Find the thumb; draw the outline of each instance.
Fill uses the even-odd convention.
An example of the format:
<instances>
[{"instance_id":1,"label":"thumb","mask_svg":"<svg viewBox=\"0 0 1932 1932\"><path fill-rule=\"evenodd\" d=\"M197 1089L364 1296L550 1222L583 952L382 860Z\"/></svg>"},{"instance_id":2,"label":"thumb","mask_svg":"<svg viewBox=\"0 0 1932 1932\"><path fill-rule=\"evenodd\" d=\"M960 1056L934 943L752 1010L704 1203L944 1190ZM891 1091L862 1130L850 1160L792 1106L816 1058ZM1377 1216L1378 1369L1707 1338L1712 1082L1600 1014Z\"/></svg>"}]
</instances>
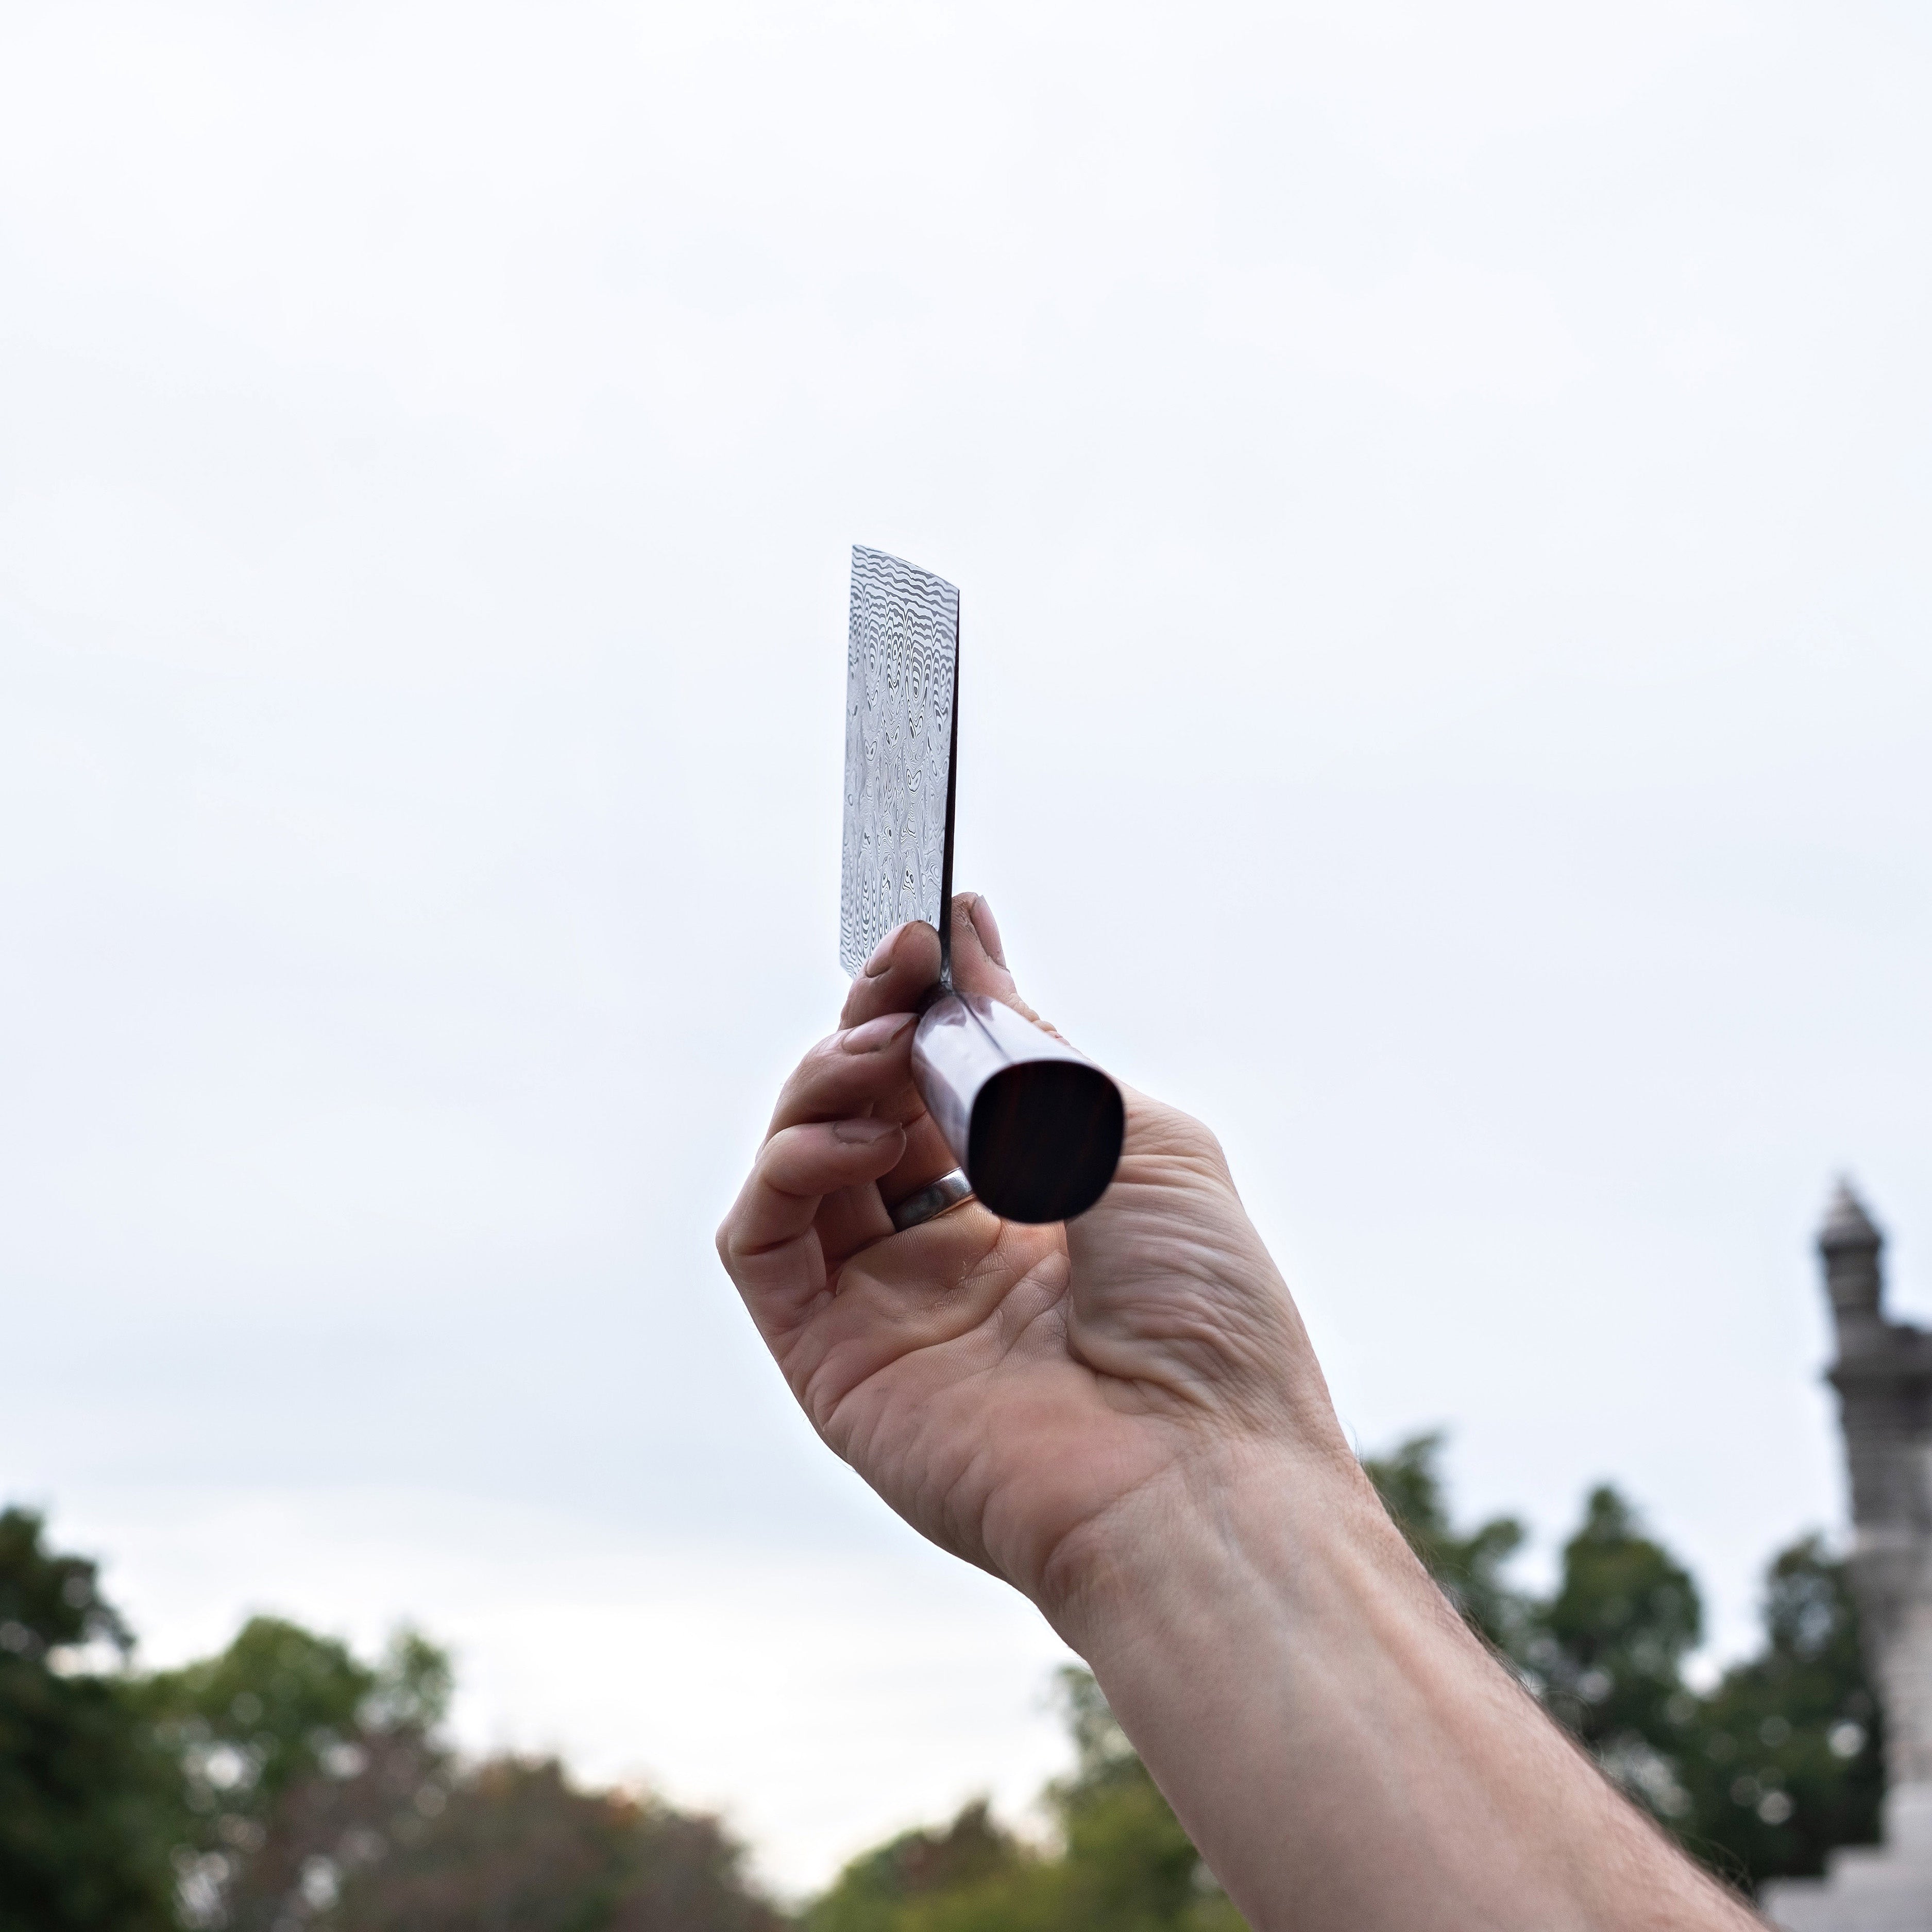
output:
<instances>
[{"instance_id":1,"label":"thumb","mask_svg":"<svg viewBox=\"0 0 1932 1932\"><path fill-rule=\"evenodd\" d=\"M951 957L954 986L959 992L985 994L1000 1001L1049 1032L1054 1032L1021 995L1006 962L999 929L989 904L982 895L967 892L955 896L951 910Z\"/></svg>"}]
</instances>

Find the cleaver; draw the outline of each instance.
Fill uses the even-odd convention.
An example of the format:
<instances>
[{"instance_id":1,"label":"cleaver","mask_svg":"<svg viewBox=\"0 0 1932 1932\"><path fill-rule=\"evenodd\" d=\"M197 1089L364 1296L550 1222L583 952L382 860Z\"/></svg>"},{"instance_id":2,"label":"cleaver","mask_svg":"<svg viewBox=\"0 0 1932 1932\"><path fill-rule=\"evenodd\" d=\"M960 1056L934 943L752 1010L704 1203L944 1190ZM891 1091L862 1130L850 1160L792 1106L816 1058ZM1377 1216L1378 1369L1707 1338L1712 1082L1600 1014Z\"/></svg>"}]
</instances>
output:
<instances>
[{"instance_id":1,"label":"cleaver","mask_svg":"<svg viewBox=\"0 0 1932 1932\"><path fill-rule=\"evenodd\" d=\"M882 938L902 922L922 919L938 930L941 970L914 1035L912 1072L928 1109L982 1204L1006 1219L1033 1224L1066 1221L1092 1206L1112 1180L1123 1144L1125 1110L1119 1087L1095 1064L998 1000L954 988L950 952L957 740L959 592L941 578L876 550L854 547L849 610L840 945L841 964L855 976Z\"/></svg>"}]
</instances>

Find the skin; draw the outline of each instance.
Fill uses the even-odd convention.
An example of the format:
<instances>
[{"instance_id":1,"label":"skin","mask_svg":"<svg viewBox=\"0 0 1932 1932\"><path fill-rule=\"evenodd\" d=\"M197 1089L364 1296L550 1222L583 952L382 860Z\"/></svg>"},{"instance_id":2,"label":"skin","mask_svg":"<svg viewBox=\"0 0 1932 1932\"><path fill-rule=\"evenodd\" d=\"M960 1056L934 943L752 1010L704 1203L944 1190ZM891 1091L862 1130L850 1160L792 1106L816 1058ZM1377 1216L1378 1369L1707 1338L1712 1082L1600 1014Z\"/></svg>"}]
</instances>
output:
<instances>
[{"instance_id":1,"label":"skin","mask_svg":"<svg viewBox=\"0 0 1932 1932\"><path fill-rule=\"evenodd\" d=\"M1258 1932L1754 1927L1762 1923L1683 1858L1600 1778L1450 1611L1384 1513L1349 1448L1292 1299L1244 1210L1217 1142L1198 1121L1130 1090L1120 1168L1101 1203L1072 1224L1040 1228L1003 1222L975 1202L899 1234L886 1209L956 1166L912 1082L909 1053L917 1004L939 971L934 930L914 924L890 934L850 987L838 1031L812 1049L785 1084L750 1176L718 1234L719 1253L796 1396L825 1441L922 1534L1022 1590L1094 1670L1118 1718L1216 1875ZM953 904L954 982L1039 1019L1019 996L986 901L967 893Z\"/></svg>"}]
</instances>

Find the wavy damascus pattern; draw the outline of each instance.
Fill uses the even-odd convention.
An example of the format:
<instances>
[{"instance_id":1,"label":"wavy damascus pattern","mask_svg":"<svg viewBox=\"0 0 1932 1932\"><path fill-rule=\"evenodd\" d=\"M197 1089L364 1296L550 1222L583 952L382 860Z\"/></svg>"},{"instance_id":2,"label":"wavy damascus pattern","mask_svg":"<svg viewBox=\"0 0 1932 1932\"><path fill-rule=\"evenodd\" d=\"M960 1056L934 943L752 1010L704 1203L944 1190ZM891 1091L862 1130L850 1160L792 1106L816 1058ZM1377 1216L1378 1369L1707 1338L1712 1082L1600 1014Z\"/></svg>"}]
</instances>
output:
<instances>
[{"instance_id":1,"label":"wavy damascus pattern","mask_svg":"<svg viewBox=\"0 0 1932 1932\"><path fill-rule=\"evenodd\" d=\"M885 934L908 919L940 922L957 651L958 592L944 580L881 552L854 547L849 623L840 958L848 974L856 974Z\"/></svg>"}]
</instances>

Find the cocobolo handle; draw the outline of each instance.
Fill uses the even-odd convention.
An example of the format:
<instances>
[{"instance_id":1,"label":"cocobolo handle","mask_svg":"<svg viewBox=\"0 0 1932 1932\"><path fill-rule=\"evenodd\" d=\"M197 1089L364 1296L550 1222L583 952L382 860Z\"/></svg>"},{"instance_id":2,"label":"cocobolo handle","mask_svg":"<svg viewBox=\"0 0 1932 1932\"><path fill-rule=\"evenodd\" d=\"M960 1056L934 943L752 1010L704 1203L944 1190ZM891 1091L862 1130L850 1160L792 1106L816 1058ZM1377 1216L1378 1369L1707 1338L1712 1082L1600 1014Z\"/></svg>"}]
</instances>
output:
<instances>
[{"instance_id":1,"label":"cocobolo handle","mask_svg":"<svg viewBox=\"0 0 1932 1932\"><path fill-rule=\"evenodd\" d=\"M1097 1066L1001 1003L982 994L942 996L925 1013L915 1030L911 1054L914 1076L926 1106L983 1204L1005 1219L1035 1224L1070 1220L1094 1204L1113 1178L1124 1137L1124 1106L1118 1086Z\"/></svg>"}]
</instances>

